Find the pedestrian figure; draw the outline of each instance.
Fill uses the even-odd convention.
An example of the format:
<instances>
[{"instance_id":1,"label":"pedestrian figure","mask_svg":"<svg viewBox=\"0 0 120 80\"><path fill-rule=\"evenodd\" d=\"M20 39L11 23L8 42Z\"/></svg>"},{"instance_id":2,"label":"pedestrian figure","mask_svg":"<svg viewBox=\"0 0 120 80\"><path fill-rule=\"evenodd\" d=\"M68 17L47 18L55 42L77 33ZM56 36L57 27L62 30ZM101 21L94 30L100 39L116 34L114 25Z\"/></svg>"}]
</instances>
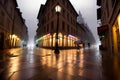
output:
<instances>
[{"instance_id":1,"label":"pedestrian figure","mask_svg":"<svg viewBox=\"0 0 120 80\"><path fill-rule=\"evenodd\" d=\"M90 47L90 43L88 43L88 47Z\"/></svg>"}]
</instances>

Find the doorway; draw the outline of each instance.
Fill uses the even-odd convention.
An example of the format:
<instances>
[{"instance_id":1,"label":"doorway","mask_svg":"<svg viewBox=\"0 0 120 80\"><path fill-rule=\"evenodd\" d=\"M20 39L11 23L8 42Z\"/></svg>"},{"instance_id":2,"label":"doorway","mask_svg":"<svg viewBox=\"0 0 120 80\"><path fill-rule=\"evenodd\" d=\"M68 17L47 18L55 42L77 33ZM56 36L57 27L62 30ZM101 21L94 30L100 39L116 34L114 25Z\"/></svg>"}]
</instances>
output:
<instances>
[{"instance_id":1,"label":"doorway","mask_svg":"<svg viewBox=\"0 0 120 80\"><path fill-rule=\"evenodd\" d=\"M0 50L3 50L4 48L4 33L2 31L0 34Z\"/></svg>"}]
</instances>

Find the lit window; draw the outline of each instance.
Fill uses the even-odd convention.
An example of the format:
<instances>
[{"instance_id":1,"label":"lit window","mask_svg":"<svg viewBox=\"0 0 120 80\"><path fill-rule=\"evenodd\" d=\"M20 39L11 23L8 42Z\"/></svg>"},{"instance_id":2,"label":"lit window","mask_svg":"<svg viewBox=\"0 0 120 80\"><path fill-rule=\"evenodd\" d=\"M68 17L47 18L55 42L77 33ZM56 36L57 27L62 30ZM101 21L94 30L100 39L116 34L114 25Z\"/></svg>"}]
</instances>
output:
<instances>
[{"instance_id":1,"label":"lit window","mask_svg":"<svg viewBox=\"0 0 120 80\"><path fill-rule=\"evenodd\" d=\"M120 31L120 12L118 16L118 21L119 29Z\"/></svg>"}]
</instances>

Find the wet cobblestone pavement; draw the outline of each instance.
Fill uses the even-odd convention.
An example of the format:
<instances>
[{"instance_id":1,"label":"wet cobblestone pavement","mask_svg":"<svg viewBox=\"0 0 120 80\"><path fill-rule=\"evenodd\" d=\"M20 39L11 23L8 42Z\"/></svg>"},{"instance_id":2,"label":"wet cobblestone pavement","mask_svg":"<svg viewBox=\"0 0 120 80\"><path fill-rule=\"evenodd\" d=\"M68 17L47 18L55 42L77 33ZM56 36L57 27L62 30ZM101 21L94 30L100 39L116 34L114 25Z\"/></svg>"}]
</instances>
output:
<instances>
[{"instance_id":1,"label":"wet cobblestone pavement","mask_svg":"<svg viewBox=\"0 0 120 80\"><path fill-rule=\"evenodd\" d=\"M2 62L0 62L0 69L2 70L0 73L0 80L120 80L119 76L120 70L118 66L119 66L119 60L116 60L116 58L108 56L107 52L102 52L97 49L98 48L85 49L75 50L77 49L65 50L60 50L60 54L59 55L55 55L53 50L37 48L34 49L19 49L17 50L15 49L8 51L13 54L11 55L7 55L10 57L7 57L6 61Z\"/></svg>"}]
</instances>

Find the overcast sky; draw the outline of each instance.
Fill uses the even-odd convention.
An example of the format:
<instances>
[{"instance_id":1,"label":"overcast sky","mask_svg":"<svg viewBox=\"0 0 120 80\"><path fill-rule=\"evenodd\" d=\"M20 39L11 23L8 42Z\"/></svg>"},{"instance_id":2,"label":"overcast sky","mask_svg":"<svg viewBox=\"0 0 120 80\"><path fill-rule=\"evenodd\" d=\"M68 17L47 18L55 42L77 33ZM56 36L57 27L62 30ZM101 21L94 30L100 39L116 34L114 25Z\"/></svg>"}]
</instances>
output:
<instances>
[{"instance_id":1,"label":"overcast sky","mask_svg":"<svg viewBox=\"0 0 120 80\"><path fill-rule=\"evenodd\" d=\"M23 18L26 20L26 24L28 28L29 33L29 37L30 41L28 42L32 43L33 41L33 39L36 33L37 25L38 22L37 17L39 9L41 4L45 4L46 0L17 0L18 4L19 7L22 13ZM98 23L97 25L96 12L97 7L96 4L96 0L70 0L70 1L73 5L75 9L77 12L77 14L80 10L85 21L88 25L92 32L93 32L96 39L98 41L97 31Z\"/></svg>"}]
</instances>

